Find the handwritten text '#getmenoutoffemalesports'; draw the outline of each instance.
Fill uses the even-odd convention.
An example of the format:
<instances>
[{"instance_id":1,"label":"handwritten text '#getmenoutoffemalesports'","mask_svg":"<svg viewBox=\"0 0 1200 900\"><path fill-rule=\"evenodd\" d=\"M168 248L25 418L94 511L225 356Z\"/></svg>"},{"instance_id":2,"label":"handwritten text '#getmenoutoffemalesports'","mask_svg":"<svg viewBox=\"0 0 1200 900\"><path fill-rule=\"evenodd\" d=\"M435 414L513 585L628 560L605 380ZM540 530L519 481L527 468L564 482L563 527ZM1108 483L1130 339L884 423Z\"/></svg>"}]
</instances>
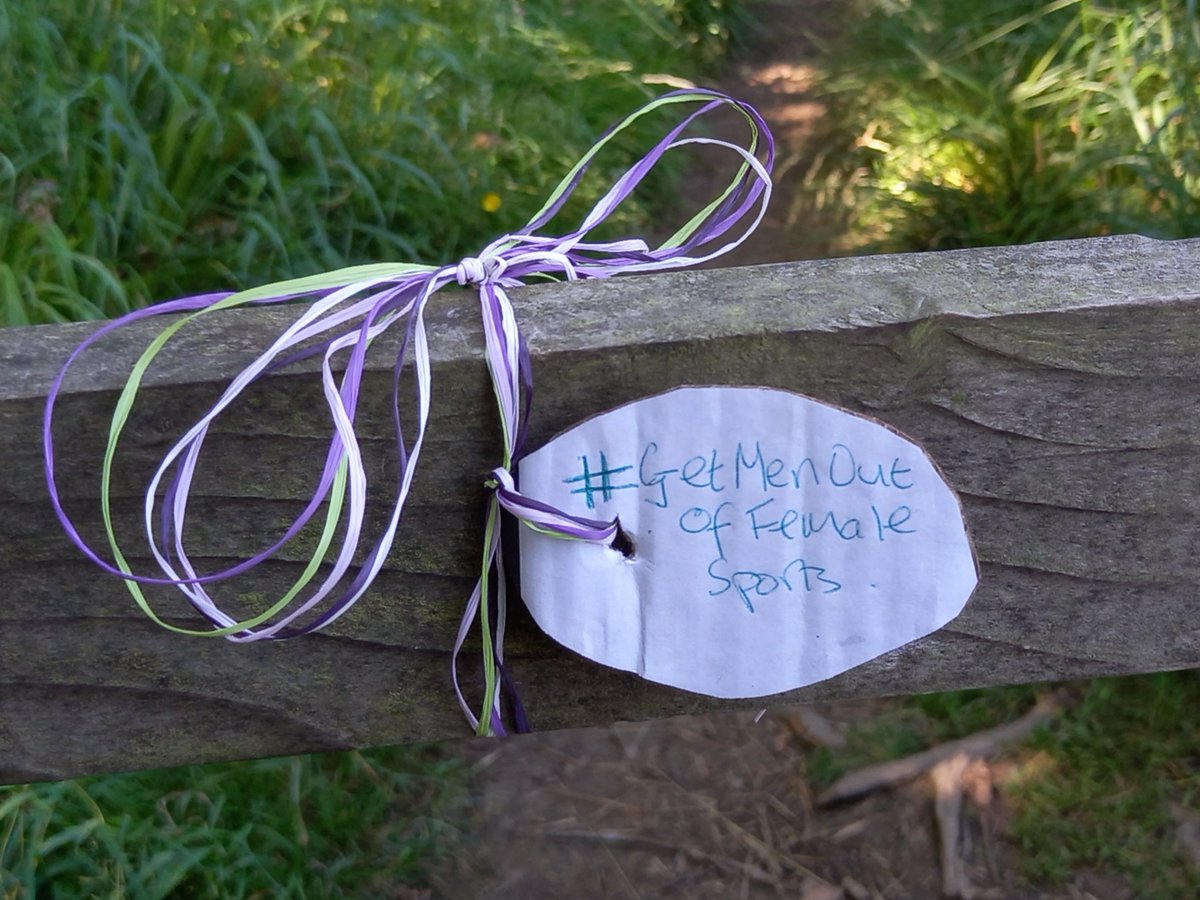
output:
<instances>
[{"instance_id":1,"label":"handwritten text '#getmenoutoffemalesports'","mask_svg":"<svg viewBox=\"0 0 1200 900\"><path fill-rule=\"evenodd\" d=\"M637 463L623 461L613 464L604 451L579 457L579 470L561 480L571 494L582 495L589 510L611 501L620 492L637 491L643 502L665 512L675 506L680 512L674 519L682 533L710 536L708 546L712 554L707 570L713 584L710 595L717 596L733 590L753 613L752 597L763 597L781 590L791 593L835 593L843 584L807 552L765 572L766 566L735 563L726 557L728 534L749 534L754 544L762 541L777 545L823 537L837 541L883 541L917 533L914 512L902 495L914 487L913 471L900 456L870 461L859 458L847 443L833 441L825 452L794 459L774 455L756 440L673 459L654 440L645 443Z\"/></svg>"}]
</instances>

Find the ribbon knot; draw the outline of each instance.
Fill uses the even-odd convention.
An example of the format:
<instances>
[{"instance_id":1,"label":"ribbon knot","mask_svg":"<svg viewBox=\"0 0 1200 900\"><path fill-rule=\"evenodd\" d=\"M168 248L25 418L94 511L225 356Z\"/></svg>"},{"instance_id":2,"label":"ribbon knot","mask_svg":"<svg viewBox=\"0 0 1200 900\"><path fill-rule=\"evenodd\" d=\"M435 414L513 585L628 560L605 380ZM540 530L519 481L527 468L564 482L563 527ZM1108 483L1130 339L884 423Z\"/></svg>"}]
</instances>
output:
<instances>
[{"instance_id":1,"label":"ribbon knot","mask_svg":"<svg viewBox=\"0 0 1200 900\"><path fill-rule=\"evenodd\" d=\"M505 594L498 513L504 508L533 529L567 539L611 542L622 534L618 523L576 517L520 492L510 471L522 453L532 389L529 357L506 289L536 278L575 280L682 268L711 260L739 246L761 221L770 196L773 141L762 117L751 106L711 90L687 89L666 94L626 117L577 162L526 226L451 266L387 263L357 266L232 293L197 295L136 310L95 330L67 359L48 392L43 423L44 461L50 499L67 535L90 560L122 580L143 612L169 631L241 642L287 638L316 631L337 620L364 595L382 568L395 539L425 437L431 402L432 367L424 316L433 294L453 282L478 288L486 343L486 356L503 430L503 462L492 474L480 577L463 614L450 665L459 705L479 734L503 733L501 693L513 703L518 730L524 730L523 714L503 668ZM185 548L184 526L198 459L212 423L253 383L298 361L323 356L320 375L330 419L329 441L313 498L274 543L224 570L197 574ZM135 574L118 544L110 501L114 455L147 368L175 333L199 317L240 306L278 304L307 299L296 319L231 381L217 402L168 450L148 486L143 511L145 538L162 575ZM89 346L115 329L150 316L185 313L167 325L136 362L114 410L101 472L101 513L109 551L107 559L86 542L63 506L56 482L52 434L55 403L68 369ZM595 242L587 239L637 187L657 161L672 149L699 143L733 152L739 167L727 187L656 248L637 238ZM370 344L399 322L405 335L395 363L393 402L398 478L389 495L368 494L369 473L354 426ZM578 226L558 236L538 233L559 213L596 155L621 131L647 113L681 104L697 104L599 198ZM282 597L262 612L240 620L223 610L209 592L213 585L244 573L272 557L308 527L318 528L322 509L325 522L309 563ZM485 685L480 716L474 716L459 687L455 660L477 618L480 624ZM161 619L142 593L142 585L175 586L208 622L208 629L186 629ZM681 136L698 118L725 106L743 115L751 134L748 147L710 138ZM410 371L417 387L417 434L400 426L401 372ZM382 500L391 506L374 540L365 536L368 506ZM751 223L732 238L729 233L748 217Z\"/></svg>"},{"instance_id":2,"label":"ribbon knot","mask_svg":"<svg viewBox=\"0 0 1200 900\"><path fill-rule=\"evenodd\" d=\"M455 280L460 286L477 285L493 282L500 278L503 274L507 264L503 258L492 255L486 255L482 258L474 257L464 257L454 269Z\"/></svg>"}]
</instances>

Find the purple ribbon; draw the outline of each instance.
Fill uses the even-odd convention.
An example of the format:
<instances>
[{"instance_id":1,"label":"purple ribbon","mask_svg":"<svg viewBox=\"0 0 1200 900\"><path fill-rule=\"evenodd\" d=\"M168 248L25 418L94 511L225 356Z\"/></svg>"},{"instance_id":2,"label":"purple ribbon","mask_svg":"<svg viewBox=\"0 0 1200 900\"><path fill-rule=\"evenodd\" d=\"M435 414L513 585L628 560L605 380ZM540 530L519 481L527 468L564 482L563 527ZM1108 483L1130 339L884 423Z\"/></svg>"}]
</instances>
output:
<instances>
[{"instance_id":1,"label":"purple ribbon","mask_svg":"<svg viewBox=\"0 0 1200 900\"><path fill-rule=\"evenodd\" d=\"M501 694L507 692L513 700L518 731L528 727L502 659L506 601L500 546L499 509L516 516L529 527L567 539L611 542L620 534L619 524L574 516L521 494L511 471L523 448L532 388L530 360L507 291L537 277L573 280L676 269L713 259L741 244L762 219L770 195L773 142L765 122L751 106L711 90L689 89L663 95L616 124L581 159L526 226L454 265L431 267L405 264L361 266L231 294L206 294L143 308L102 326L72 352L50 388L43 420L45 470L51 501L68 537L93 563L123 579L137 603L154 621L172 630L240 642L293 637L325 627L349 609L368 590L392 546L422 447L429 416L432 376L424 317L429 300L447 284L474 287L479 294L489 370L502 423L504 461L491 474L481 575L460 623L451 666L460 707L478 733L504 733ZM193 567L182 541L189 493L209 426L251 384L296 362L321 356L321 379L333 429L314 496L276 542L225 570L200 574ZM146 369L177 331L195 318L237 306L275 304L305 299L300 316L231 382L215 405L168 451L147 488L144 509L145 538L162 574L132 572L115 538L108 500L112 460ZM89 347L115 329L149 316L187 313L168 324L135 365L116 407L102 471L102 508L110 553L104 557L85 541L64 508L56 484L52 418L66 372ZM738 167L727 188L662 245L651 248L643 240L589 241L587 236L628 197L667 151L692 144L714 145L734 153ZM368 346L383 333L399 325L405 329L393 379L398 477L387 526L372 539L364 560L351 575L351 561L362 541L368 480L354 426ZM536 233L558 213L594 158L611 138L642 116L679 103L694 107L612 186L574 230L554 237ZM317 551L294 588L262 614L240 621L225 613L208 593L208 586L242 575L278 552L324 509L327 522ZM456 659L477 616L481 619L485 687L480 716L475 715L459 688ZM164 623L144 597L140 585L175 585L212 627L201 631ZM747 146L685 134L702 116L727 106L743 114L751 135ZM418 421L412 444L407 444L398 409L401 370L410 357L417 385ZM332 564L325 561L339 526L344 533ZM334 378L332 358L348 353L340 380ZM322 568L329 570L314 590L309 587Z\"/></svg>"}]
</instances>

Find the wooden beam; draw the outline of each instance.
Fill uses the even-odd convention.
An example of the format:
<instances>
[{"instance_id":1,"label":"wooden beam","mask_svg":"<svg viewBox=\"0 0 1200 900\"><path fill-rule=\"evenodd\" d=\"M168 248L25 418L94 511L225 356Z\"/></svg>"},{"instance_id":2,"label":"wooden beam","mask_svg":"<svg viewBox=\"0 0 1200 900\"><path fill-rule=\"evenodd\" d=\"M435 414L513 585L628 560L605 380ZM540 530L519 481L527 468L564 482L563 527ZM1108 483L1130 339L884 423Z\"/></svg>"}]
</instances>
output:
<instances>
[{"instance_id":1,"label":"wooden beam","mask_svg":"<svg viewBox=\"0 0 1200 900\"><path fill-rule=\"evenodd\" d=\"M968 251L833 260L535 287L515 292L514 301L532 352L535 386L530 446L599 411L681 384L755 384L786 388L877 417L925 445L960 494L982 564L981 586L950 627L829 681L766 701L763 705L1200 666L1200 362L1200 242L1120 237ZM497 462L500 445L474 296L463 292L438 295L429 326L434 364L434 419L399 544L372 593L327 631L297 640L246 645L172 635L144 619L119 581L99 573L66 541L49 507L41 469L41 414L50 380L70 349L96 326L87 324L0 330L0 445L6 465L0 505L0 782L464 735L448 679L449 648L475 575L484 506L482 475ZM211 569L260 546L300 509L322 455L325 427L311 376L277 376L221 425L191 508L222 521L188 531ZM295 313L275 308L209 316L148 378L146 396L131 423L115 488L118 515L136 520L143 483L164 451L242 364ZM507 654L536 728L561 728L738 706L686 694L597 666L560 649L516 609ZM98 537L97 464L115 393L156 325L130 328L103 344L67 384L56 433L66 503L92 538ZM360 427L380 471L386 471L391 424L387 405L392 363L386 346L373 357ZM294 554L264 568L251 587L265 596L295 577L303 561ZM161 604L196 624L168 593Z\"/></svg>"}]
</instances>

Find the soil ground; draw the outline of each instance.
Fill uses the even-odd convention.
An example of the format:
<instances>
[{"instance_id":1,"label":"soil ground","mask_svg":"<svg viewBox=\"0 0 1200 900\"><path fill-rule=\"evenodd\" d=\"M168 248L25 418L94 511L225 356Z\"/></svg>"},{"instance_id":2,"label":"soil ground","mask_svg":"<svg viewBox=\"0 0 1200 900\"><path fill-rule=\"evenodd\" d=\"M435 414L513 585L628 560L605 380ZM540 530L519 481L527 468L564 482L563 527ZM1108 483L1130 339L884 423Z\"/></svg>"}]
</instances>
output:
<instances>
[{"instance_id":1,"label":"soil ground","mask_svg":"<svg viewBox=\"0 0 1200 900\"><path fill-rule=\"evenodd\" d=\"M943 895L931 785L924 779L835 808L817 808L808 776L809 755L817 745L800 712L783 710L671 720L523 736L498 742L470 741L451 749L472 763L472 809L461 854L434 877L433 895L451 898L796 898L800 900L933 899ZM716 86L755 105L769 122L777 140L776 194L771 210L751 241L719 265L747 265L830 255L838 250L837 224L793 201L796 186L815 157L813 126L824 111L813 93L813 61L819 49L809 35L837 29L840 4L826 0L758 4L753 10L762 25L749 51ZM1017 877L1017 852L1006 831L1006 811L998 792L984 792L983 801L965 808L963 860L975 897L1122 900L1131 896L1126 886L1082 873L1055 893L1041 893ZM886 700L825 705L816 710L837 728L876 713ZM692 175L685 192L704 196L715 174L701 169Z\"/></svg>"},{"instance_id":2,"label":"soil ground","mask_svg":"<svg viewBox=\"0 0 1200 900\"><path fill-rule=\"evenodd\" d=\"M754 713L689 718L526 736L489 746L477 742L464 749L473 764L475 807L463 849L451 867L437 874L435 896L451 898L721 898L821 900L923 900L942 896L938 841L931 790L925 780L830 809L817 808L806 768L812 745L796 712L779 710L757 719ZM1131 897L1124 886L1082 877L1063 892L1042 893L1022 883L1016 872L1016 850L1005 836L1006 810L995 794L966 812L963 859L976 898L1068 898L1106 900ZM878 709L878 702L824 706L831 722L841 725Z\"/></svg>"}]
</instances>

